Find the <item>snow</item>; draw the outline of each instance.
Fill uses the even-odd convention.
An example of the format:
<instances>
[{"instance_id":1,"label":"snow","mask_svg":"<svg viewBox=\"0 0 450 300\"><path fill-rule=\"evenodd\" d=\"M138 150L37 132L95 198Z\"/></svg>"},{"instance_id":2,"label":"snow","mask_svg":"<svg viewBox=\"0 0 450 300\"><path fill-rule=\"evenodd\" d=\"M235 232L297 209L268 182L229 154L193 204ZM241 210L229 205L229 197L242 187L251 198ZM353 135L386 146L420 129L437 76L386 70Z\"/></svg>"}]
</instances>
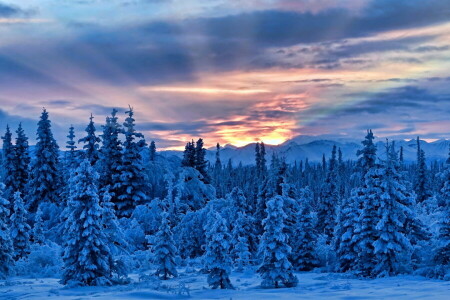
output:
<instances>
[{"instance_id":1,"label":"snow","mask_svg":"<svg viewBox=\"0 0 450 300\"><path fill-rule=\"evenodd\" d=\"M235 290L213 290L208 287L206 275L199 272L188 273L181 269L179 277L168 281L161 281L154 279L139 282L139 276L135 274L131 275L132 281L129 285L106 287L96 287L64 288L56 278L46 278L30 279L14 277L7 281L0 281L0 299L112 299L208 299L281 299L344 299L348 300L365 299L430 299L437 300L450 298L450 282L437 280L427 279L423 277L409 275L369 280L354 279L348 275L331 273L296 273L299 280L298 286L294 288L266 289L260 288L260 279L252 270L244 273L232 273L230 278ZM189 289L189 295L178 293L180 283L184 283Z\"/></svg>"}]
</instances>

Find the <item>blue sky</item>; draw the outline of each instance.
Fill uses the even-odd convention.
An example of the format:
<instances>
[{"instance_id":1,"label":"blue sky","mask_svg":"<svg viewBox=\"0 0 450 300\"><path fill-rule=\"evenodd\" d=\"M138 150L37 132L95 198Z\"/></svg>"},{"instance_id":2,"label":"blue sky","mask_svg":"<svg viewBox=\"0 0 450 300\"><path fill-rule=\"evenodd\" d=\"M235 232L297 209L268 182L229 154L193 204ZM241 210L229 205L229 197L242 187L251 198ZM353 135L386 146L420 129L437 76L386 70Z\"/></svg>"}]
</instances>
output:
<instances>
[{"instance_id":1,"label":"blue sky","mask_svg":"<svg viewBox=\"0 0 450 300\"><path fill-rule=\"evenodd\" d=\"M137 123L148 139L155 139L161 148L178 148L192 138L203 137L210 146L217 142L241 145L258 140L276 144L299 134L337 134L362 138L365 128L373 128L377 135L398 138L409 138L419 135L427 139L450 138L450 2L443 0L357 0L351 1L311 0L185 1L175 0L33 0L14 1L0 0L0 128L23 122L30 137L34 138L36 122L42 107L46 107L53 121L59 142L63 144L68 127L72 122L80 135L93 112L98 127L114 106L123 112L129 104L135 108Z\"/></svg>"}]
</instances>

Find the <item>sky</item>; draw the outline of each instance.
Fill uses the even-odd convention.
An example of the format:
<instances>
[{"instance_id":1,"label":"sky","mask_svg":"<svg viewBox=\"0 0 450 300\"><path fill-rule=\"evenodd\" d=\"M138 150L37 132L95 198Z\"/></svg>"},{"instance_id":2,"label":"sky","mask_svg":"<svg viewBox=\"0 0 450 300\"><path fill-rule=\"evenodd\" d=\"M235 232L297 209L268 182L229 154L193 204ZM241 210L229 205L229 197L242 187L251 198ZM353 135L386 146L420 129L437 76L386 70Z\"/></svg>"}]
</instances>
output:
<instances>
[{"instance_id":1,"label":"sky","mask_svg":"<svg viewBox=\"0 0 450 300\"><path fill-rule=\"evenodd\" d=\"M403 139L419 135L426 139L450 138L450 0L245 0L0 0L0 133L7 124L14 128L22 121L32 144L35 139L36 124L43 107L48 110L58 142L63 148L69 126L73 123L80 138L92 112L98 130L113 107L118 109L122 122L129 105L134 108L137 127L149 140L155 140L159 149L181 149L189 139L203 138L207 146L230 143L239 146L259 140L269 144L279 144L295 136L329 134L363 138L366 129L370 128L379 136Z\"/></svg>"}]
</instances>

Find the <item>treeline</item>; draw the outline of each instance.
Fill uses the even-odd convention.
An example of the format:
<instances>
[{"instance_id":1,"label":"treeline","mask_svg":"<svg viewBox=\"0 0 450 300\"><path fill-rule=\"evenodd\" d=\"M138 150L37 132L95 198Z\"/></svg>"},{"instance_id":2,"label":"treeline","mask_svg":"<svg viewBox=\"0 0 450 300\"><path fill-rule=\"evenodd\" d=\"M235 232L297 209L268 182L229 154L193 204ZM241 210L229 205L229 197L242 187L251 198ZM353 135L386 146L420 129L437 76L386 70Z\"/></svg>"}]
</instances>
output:
<instances>
[{"instance_id":1,"label":"treeline","mask_svg":"<svg viewBox=\"0 0 450 300\"><path fill-rule=\"evenodd\" d=\"M406 165L403 161L403 149L396 149L394 142L386 141L384 149L376 149L373 132L369 130L354 161L343 161L341 150L333 146L329 160L324 156L321 164L300 161L290 165L275 153L268 159L263 142L255 145L255 165L245 166L221 161L219 143L214 163L206 161L203 140L187 142L182 161L157 154L155 142L147 144L142 134L136 131L133 109L129 108L121 125L116 109L107 117L99 135L92 115L86 130L86 135L77 141L72 126L69 131L66 149L62 155L52 133L50 120L45 108L38 123L36 148L31 158L28 146L28 140L21 126L17 129L15 143L9 126L3 136L2 167L3 194L0 198L0 275L26 274L40 256L45 256L56 271L61 270L62 283L70 286L87 285L105 285L129 282L126 273L151 269L154 275L165 280L177 276L179 267L200 267L207 275L211 288L232 288L229 274L253 267L260 274L263 287L295 286L298 280L293 272L316 270L352 273L356 276L373 278L413 272L430 277L449 279L450 251L450 160L427 165L424 152L417 140L417 163ZM62 259L48 257L49 252Z\"/></svg>"}]
</instances>

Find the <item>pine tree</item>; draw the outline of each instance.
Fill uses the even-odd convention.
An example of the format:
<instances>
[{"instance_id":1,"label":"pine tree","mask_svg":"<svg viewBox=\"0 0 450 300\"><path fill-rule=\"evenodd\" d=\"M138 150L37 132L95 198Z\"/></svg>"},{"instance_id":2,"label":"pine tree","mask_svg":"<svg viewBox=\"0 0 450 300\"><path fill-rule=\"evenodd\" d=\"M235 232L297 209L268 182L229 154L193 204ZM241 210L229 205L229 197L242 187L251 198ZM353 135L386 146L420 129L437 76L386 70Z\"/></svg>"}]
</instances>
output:
<instances>
[{"instance_id":1,"label":"pine tree","mask_svg":"<svg viewBox=\"0 0 450 300\"><path fill-rule=\"evenodd\" d=\"M111 274L110 263L113 259L111 257L111 251L108 245L108 238L103 230L104 226L102 220L102 209L99 204L99 199L97 185L98 175L91 166L89 161L85 160L80 164L70 182L74 187L71 191L70 199L68 205L70 209L70 213L65 225L65 239L66 239L63 258L64 262L64 270L62 280L62 284L73 286L98 285L106 285L111 284Z\"/></svg>"},{"instance_id":2,"label":"pine tree","mask_svg":"<svg viewBox=\"0 0 450 300\"><path fill-rule=\"evenodd\" d=\"M296 285L298 281L297 277L292 272L293 267L288 258L291 254L291 248L289 245L288 237L283 231L285 225L285 221L287 217L283 209L283 197L279 196L276 196L267 202L267 207L266 212L267 216L263 221L264 229L264 233L261 239L259 256L261 257L262 263L258 269L258 272L261 276L263 280L261 285L265 288L279 288L281 283L287 287L291 287Z\"/></svg>"},{"instance_id":3,"label":"pine tree","mask_svg":"<svg viewBox=\"0 0 450 300\"><path fill-rule=\"evenodd\" d=\"M128 115L123 125L124 127L125 140L123 145L124 147L122 162L118 169L121 173L114 176L119 176L118 180L113 189L117 192L117 198L115 203L117 215L119 217L130 217L134 208L138 205L145 203L147 196L148 189L147 184L147 178L144 167L142 162L141 151L146 145L143 135L135 130L134 118L133 117L134 113L132 108L130 107L126 114Z\"/></svg>"},{"instance_id":4,"label":"pine tree","mask_svg":"<svg viewBox=\"0 0 450 300\"><path fill-rule=\"evenodd\" d=\"M208 216L209 222L205 228L206 232L206 250L204 258L205 267L208 271L208 279L207 279L209 286L216 290L218 288L223 289L232 289L233 287L229 278L230 271L231 271L232 262L229 255L230 247L230 240L231 238L225 221L219 213L213 211Z\"/></svg>"},{"instance_id":5,"label":"pine tree","mask_svg":"<svg viewBox=\"0 0 450 300\"><path fill-rule=\"evenodd\" d=\"M149 148L149 160L153 162L154 160L155 162L156 156L156 145L154 141L151 141Z\"/></svg>"},{"instance_id":6,"label":"pine tree","mask_svg":"<svg viewBox=\"0 0 450 300\"><path fill-rule=\"evenodd\" d=\"M84 151L83 156L83 158L88 160L91 164L93 166L95 165L99 158L99 148L100 138L96 136L95 131L96 133L96 130L95 125L93 120L94 118L92 114L91 114L89 123L85 130L87 134L86 136L80 139L79 139L78 143L84 142L82 143L86 144L83 147Z\"/></svg>"},{"instance_id":7,"label":"pine tree","mask_svg":"<svg viewBox=\"0 0 450 300\"><path fill-rule=\"evenodd\" d=\"M121 180L120 175L121 173L119 169L122 163L122 144L119 138L119 134L123 131L119 123L118 124L117 110L113 109L111 116L106 117L106 124L102 126L103 128L103 132L101 136L102 146L100 150L98 168L100 177L99 186L102 191L108 186L111 194L111 201L114 203L118 202L118 198L119 194L117 188Z\"/></svg>"},{"instance_id":8,"label":"pine tree","mask_svg":"<svg viewBox=\"0 0 450 300\"><path fill-rule=\"evenodd\" d=\"M14 213L10 216L11 226L11 236L15 252L14 254L14 258L16 261L21 258L26 257L29 250L29 241L30 237L29 234L31 229L27 222L27 213L24 206L24 204L19 191L14 194Z\"/></svg>"},{"instance_id":9,"label":"pine tree","mask_svg":"<svg viewBox=\"0 0 450 300\"><path fill-rule=\"evenodd\" d=\"M37 141L35 149L35 157L32 163L29 186L27 195L28 201L27 205L30 213L35 213L41 202L49 202L59 204L60 198L60 189L61 185L59 155L59 148L53 136L51 129L51 122L48 118L48 112L44 109L42 113L40 121L38 122L37 137Z\"/></svg>"},{"instance_id":10,"label":"pine tree","mask_svg":"<svg viewBox=\"0 0 450 300\"><path fill-rule=\"evenodd\" d=\"M12 143L12 134L8 125L7 124L5 135L2 137L3 141L3 147L2 152L3 156L2 158L3 176L2 180L5 187L3 196L7 199L8 203L12 202L12 198L14 191L15 185L14 170L14 166L15 154L14 147Z\"/></svg>"},{"instance_id":11,"label":"pine tree","mask_svg":"<svg viewBox=\"0 0 450 300\"><path fill-rule=\"evenodd\" d=\"M409 264L410 254L412 251L410 242L406 237L404 233L404 225L406 218L409 213L409 208L403 203L407 202L406 187L399 182L398 165L398 159L397 154L392 145L386 144L386 162L385 160L382 176L382 185L383 193L381 197L381 204L378 212L380 219L376 227L378 231L378 237L373 245L377 263L372 273L377 276L389 276L398 274L405 266L405 262Z\"/></svg>"},{"instance_id":12,"label":"pine tree","mask_svg":"<svg viewBox=\"0 0 450 300\"><path fill-rule=\"evenodd\" d=\"M13 176L14 180L13 191L18 192L25 193L25 188L28 182L29 172L30 157L28 151L28 139L25 134L21 122L16 132L17 134L14 150L13 169L14 167Z\"/></svg>"},{"instance_id":13,"label":"pine tree","mask_svg":"<svg viewBox=\"0 0 450 300\"><path fill-rule=\"evenodd\" d=\"M161 224L158 231L155 236L154 257L154 261L157 265L157 269L155 275L161 279L166 280L172 277L177 277L178 275L176 268L175 258L177 249L174 242L172 232L169 225L167 213L163 213L162 218Z\"/></svg>"},{"instance_id":14,"label":"pine tree","mask_svg":"<svg viewBox=\"0 0 450 300\"><path fill-rule=\"evenodd\" d=\"M13 254L14 256L14 251L12 241L10 236L10 232L8 224L9 210L9 203L3 196L3 192L5 188L4 184L0 183L0 279L6 279L10 274L14 265Z\"/></svg>"}]
</instances>

